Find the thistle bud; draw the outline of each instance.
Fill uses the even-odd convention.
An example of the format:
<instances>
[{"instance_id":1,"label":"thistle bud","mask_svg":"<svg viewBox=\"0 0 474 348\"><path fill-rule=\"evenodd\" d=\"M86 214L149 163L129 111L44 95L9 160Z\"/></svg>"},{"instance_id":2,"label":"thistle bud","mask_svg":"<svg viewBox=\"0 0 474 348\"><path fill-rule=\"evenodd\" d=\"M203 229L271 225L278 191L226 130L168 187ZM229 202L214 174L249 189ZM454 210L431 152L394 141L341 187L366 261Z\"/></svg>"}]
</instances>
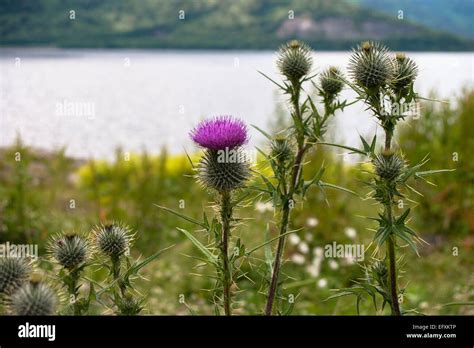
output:
<instances>
[{"instance_id":1,"label":"thistle bud","mask_svg":"<svg viewBox=\"0 0 474 348\"><path fill-rule=\"evenodd\" d=\"M250 176L250 169L245 154L238 149L232 149L232 160L218 151L206 150L197 168L197 176L199 181L204 187L217 190L218 192L234 190L243 187Z\"/></svg>"},{"instance_id":2,"label":"thistle bud","mask_svg":"<svg viewBox=\"0 0 474 348\"><path fill-rule=\"evenodd\" d=\"M393 64L394 68L394 75L391 86L395 93L399 93L413 84L417 76L418 72L418 68L416 64L413 60L409 58L403 53L397 53L394 60Z\"/></svg>"},{"instance_id":3,"label":"thistle bud","mask_svg":"<svg viewBox=\"0 0 474 348\"><path fill-rule=\"evenodd\" d=\"M380 284L386 284L388 279L388 270L386 266L385 262L377 260L372 266L372 270L373 276Z\"/></svg>"},{"instance_id":4,"label":"thistle bud","mask_svg":"<svg viewBox=\"0 0 474 348\"><path fill-rule=\"evenodd\" d=\"M135 315L139 314L143 308L142 305L142 300L133 296L129 294L127 294L121 298L119 298L116 304L118 308L118 311L120 315L129 315L127 316Z\"/></svg>"},{"instance_id":5,"label":"thistle bud","mask_svg":"<svg viewBox=\"0 0 474 348\"><path fill-rule=\"evenodd\" d=\"M34 280L27 283L21 287L11 296L10 305L12 312L17 315L34 316L50 315L54 314L58 303L57 296L51 288L43 282Z\"/></svg>"},{"instance_id":6,"label":"thistle bud","mask_svg":"<svg viewBox=\"0 0 474 348\"><path fill-rule=\"evenodd\" d=\"M325 71L321 74L319 79L321 88L324 94L330 97L334 97L341 92L344 85L345 84L341 81L342 73L337 67L331 67Z\"/></svg>"},{"instance_id":7,"label":"thistle bud","mask_svg":"<svg viewBox=\"0 0 474 348\"><path fill-rule=\"evenodd\" d=\"M49 244L49 248L50 252L55 260L62 266L67 269L71 270L77 267L81 264L87 259L89 251L89 246L86 240L82 237L73 233L68 235L62 235L56 236L52 238Z\"/></svg>"},{"instance_id":8,"label":"thistle bud","mask_svg":"<svg viewBox=\"0 0 474 348\"><path fill-rule=\"evenodd\" d=\"M363 88L372 89L376 89L382 87L392 80L394 72L393 63L386 47L377 43L365 42L364 43L355 48L351 57L348 69L351 76L356 83Z\"/></svg>"},{"instance_id":9,"label":"thistle bud","mask_svg":"<svg viewBox=\"0 0 474 348\"><path fill-rule=\"evenodd\" d=\"M393 180L400 174L402 170L405 166L405 162L403 158L397 154L392 152L384 152L380 154L377 154L373 161L375 167L375 171L378 176L383 179L389 180Z\"/></svg>"},{"instance_id":10,"label":"thistle bud","mask_svg":"<svg viewBox=\"0 0 474 348\"><path fill-rule=\"evenodd\" d=\"M116 258L124 254L129 249L131 242L133 238L131 231L128 226L123 225L115 223L111 224L108 224L95 227L93 231L96 246L100 252L108 256Z\"/></svg>"},{"instance_id":11,"label":"thistle bud","mask_svg":"<svg viewBox=\"0 0 474 348\"><path fill-rule=\"evenodd\" d=\"M279 164L284 165L292 161L294 151L290 143L286 137L276 137L271 144L271 157L275 159Z\"/></svg>"},{"instance_id":12,"label":"thistle bud","mask_svg":"<svg viewBox=\"0 0 474 348\"><path fill-rule=\"evenodd\" d=\"M309 46L302 42L297 40L293 40L288 43L280 47L278 54L277 66L281 73L289 80L293 82L299 81L299 80L310 72L312 64L311 50Z\"/></svg>"},{"instance_id":13,"label":"thistle bud","mask_svg":"<svg viewBox=\"0 0 474 348\"><path fill-rule=\"evenodd\" d=\"M11 257L2 257L0 260L0 293L4 293L7 294L11 293L22 285L28 278L31 271L31 267L30 262L23 258Z\"/></svg>"}]
</instances>

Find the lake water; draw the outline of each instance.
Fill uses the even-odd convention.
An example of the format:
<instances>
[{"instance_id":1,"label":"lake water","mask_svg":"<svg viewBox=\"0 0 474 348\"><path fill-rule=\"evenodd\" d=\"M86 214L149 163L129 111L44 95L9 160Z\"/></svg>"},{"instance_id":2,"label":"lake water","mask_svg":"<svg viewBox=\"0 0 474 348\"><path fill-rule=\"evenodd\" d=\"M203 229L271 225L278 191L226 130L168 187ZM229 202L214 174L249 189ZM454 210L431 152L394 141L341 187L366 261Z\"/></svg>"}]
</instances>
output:
<instances>
[{"instance_id":1,"label":"lake water","mask_svg":"<svg viewBox=\"0 0 474 348\"><path fill-rule=\"evenodd\" d=\"M10 145L19 133L26 144L48 149L66 146L68 155L79 157L111 157L119 144L125 151L136 152L145 149L152 153L158 153L164 144L174 153L193 148L187 134L190 128L204 117L223 114L237 116L252 124L267 128L275 114L276 102L284 106L285 98L278 94L273 84L258 74L259 69L275 79L280 79L275 68L275 54L271 52L232 51L81 50L32 49L0 49L0 146ZM418 63L420 70L416 88L423 96L435 89L441 98L452 99L463 86L474 85L473 71L474 53L412 53L411 57ZM336 133L339 139L347 144L357 145L358 134L372 133L377 125L364 111L363 105L356 104L337 116ZM319 52L314 55L316 72L330 65L346 67L350 52ZM262 140L258 133L251 129L252 145ZM342 96L352 99L354 94L345 90Z\"/></svg>"}]
</instances>

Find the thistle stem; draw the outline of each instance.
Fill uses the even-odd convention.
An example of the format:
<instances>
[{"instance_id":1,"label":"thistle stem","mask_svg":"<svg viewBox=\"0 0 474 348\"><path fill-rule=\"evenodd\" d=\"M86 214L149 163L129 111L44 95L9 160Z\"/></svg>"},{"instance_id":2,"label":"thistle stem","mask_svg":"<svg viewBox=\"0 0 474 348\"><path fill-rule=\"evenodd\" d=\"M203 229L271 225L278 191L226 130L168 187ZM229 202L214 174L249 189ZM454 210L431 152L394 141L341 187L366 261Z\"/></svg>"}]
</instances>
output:
<instances>
[{"instance_id":1,"label":"thistle stem","mask_svg":"<svg viewBox=\"0 0 474 348\"><path fill-rule=\"evenodd\" d=\"M77 270L74 270L69 272L70 282L66 285L68 285L68 290L69 294L73 297L74 302L73 303L73 307L74 315L76 316L81 315L81 312L79 306L77 302L79 294L78 293L77 282L78 284L79 276Z\"/></svg>"},{"instance_id":2,"label":"thistle stem","mask_svg":"<svg viewBox=\"0 0 474 348\"><path fill-rule=\"evenodd\" d=\"M228 246L230 234L230 223L232 216L232 210L231 195L229 191L221 191L221 217L222 227L221 244L220 242L221 250L221 254L223 265L223 277L222 281L223 285L223 303L225 315L229 316L232 315L231 308L231 292L230 290L232 282L232 277L228 253Z\"/></svg>"},{"instance_id":3,"label":"thistle stem","mask_svg":"<svg viewBox=\"0 0 474 348\"><path fill-rule=\"evenodd\" d=\"M120 278L120 257L118 256L113 256L112 258L111 256L112 267L112 271L113 279L118 283L122 296L126 295L125 294L125 287Z\"/></svg>"},{"instance_id":4,"label":"thistle stem","mask_svg":"<svg viewBox=\"0 0 474 348\"><path fill-rule=\"evenodd\" d=\"M281 259L283 254L286 234L289 222L290 204L293 199L293 195L299 181L302 169L302 162L306 151L308 147L304 142L304 132L298 132L297 135L298 149L293 168L290 185L283 203L280 224L280 231L275 259L274 258L272 274L265 311L265 315L272 315L274 301L278 285L278 281L281 265ZM294 89L294 95L292 96L292 100L296 122L300 123L302 119L299 103L300 87L299 83L293 83Z\"/></svg>"},{"instance_id":5,"label":"thistle stem","mask_svg":"<svg viewBox=\"0 0 474 348\"><path fill-rule=\"evenodd\" d=\"M389 262L390 287L391 295L391 303L392 315L399 316L401 315L398 299L397 288L396 258L395 253L395 244L391 235L387 240L387 246ZM392 137L391 132L386 130L385 145L385 151L389 151L391 148L391 139ZM393 224L393 218L391 200L386 206L387 217L391 224Z\"/></svg>"}]
</instances>

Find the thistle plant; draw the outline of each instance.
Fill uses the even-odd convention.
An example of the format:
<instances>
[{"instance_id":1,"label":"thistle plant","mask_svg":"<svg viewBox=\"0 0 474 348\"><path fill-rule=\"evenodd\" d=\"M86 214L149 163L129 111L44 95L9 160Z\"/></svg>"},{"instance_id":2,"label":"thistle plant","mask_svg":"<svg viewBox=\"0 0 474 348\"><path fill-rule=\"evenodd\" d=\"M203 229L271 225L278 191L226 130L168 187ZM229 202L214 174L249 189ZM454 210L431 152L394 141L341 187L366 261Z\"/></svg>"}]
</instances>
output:
<instances>
[{"instance_id":1,"label":"thistle plant","mask_svg":"<svg viewBox=\"0 0 474 348\"><path fill-rule=\"evenodd\" d=\"M282 46L278 53L277 66L284 79L283 83L278 83L261 73L275 84L285 95L289 96L290 113L293 123L289 128L282 131L275 137L271 136L259 129L268 139L270 143L270 152L261 151L273 171L273 178L269 179L262 175L266 189L259 189L270 198L274 207L279 211L279 233L277 249L273 260L269 261L271 265L267 301L265 309L265 315L272 315L274 303L280 284L279 278L286 234L291 233L288 229L290 222L290 209L294 207L296 198L303 199L308 189L312 186L317 186L324 191L325 187L339 188L338 186L325 183L321 180L324 170L324 166L319 170L312 180L305 181L303 177L304 158L306 154L315 144L323 139L330 119L339 110L343 110L347 103L338 101L338 97L344 85L341 71L336 67L331 67L320 74L318 83L312 82L311 70L313 63L312 52L309 46L300 41L294 40ZM310 95L303 96L304 91L303 86L306 82L311 82L321 100L323 111L319 111Z\"/></svg>"},{"instance_id":2,"label":"thistle plant","mask_svg":"<svg viewBox=\"0 0 474 348\"><path fill-rule=\"evenodd\" d=\"M195 169L197 182L214 196L214 206L217 216L209 223L206 213L202 222L185 216L172 210L160 207L205 229L213 241L210 247L206 247L187 231L179 228L199 249L205 256L207 262L213 265L217 274L214 294L216 306L216 312L219 313L219 307L222 307L225 315L232 315L232 289L236 284L238 277L239 263L246 250L238 237L231 247L232 235L237 221L234 217L234 210L243 200L237 197L238 190L244 187L251 174L250 165L246 155L242 148L249 140L246 126L242 120L229 116L219 116L204 121L199 124L190 132L190 136L195 143L203 149L203 154Z\"/></svg>"},{"instance_id":3,"label":"thistle plant","mask_svg":"<svg viewBox=\"0 0 474 348\"><path fill-rule=\"evenodd\" d=\"M397 250L400 246L399 241L407 244L417 251L416 244L422 241L413 230L407 225L411 208L407 209L397 217L394 206L408 204L407 194L411 191L418 194L407 182L412 178L421 178L447 170L420 171L420 168L428 162L427 156L414 166L409 165L401 151L392 147L393 138L397 124L411 114L418 99L422 99L414 90L414 83L418 73L418 68L414 61L403 54L394 55L382 44L371 42L365 42L355 48L350 59L348 70L352 81L345 81L357 94L356 100L363 101L367 108L378 121L385 134L384 145L380 151L376 151L376 135L370 143L361 137L363 148L361 149L332 144L349 150L365 157L372 166L372 179L366 183L370 190L368 198L375 200L380 206L378 217L372 219L378 223L374 238L377 254L385 245L385 255L382 261L378 260L372 270L389 270L381 273L387 276L387 281L381 281L381 277L377 278L379 282L377 291L369 291L370 286L355 287L355 293L359 296L357 289L361 289L373 297L378 293L383 295L383 301L390 304L392 315L402 315L400 304L401 300L397 271ZM354 294L354 290L344 289L343 294ZM370 285L368 280L374 278L366 277L366 283ZM386 263L386 268L382 266L381 262Z\"/></svg>"},{"instance_id":4,"label":"thistle plant","mask_svg":"<svg viewBox=\"0 0 474 348\"><path fill-rule=\"evenodd\" d=\"M61 269L59 273L59 277L67 289L72 306L74 315L81 315L88 311L89 301L79 299L79 290L82 284L79 283L83 271L86 266L91 253L90 246L88 239L77 234L60 234L52 237L49 243L49 251L54 261L60 265Z\"/></svg>"},{"instance_id":5,"label":"thistle plant","mask_svg":"<svg viewBox=\"0 0 474 348\"><path fill-rule=\"evenodd\" d=\"M108 295L114 306L115 313L121 315L137 315L143 310L144 296L135 288L134 281L141 277L140 270L155 259L172 246L160 250L142 260L139 259L135 260L130 256L130 251L135 235L129 226L115 222L114 223L102 224L94 227L92 231L93 239L92 244L100 260L105 257L105 262L100 262L99 264L109 269L109 276L110 280L105 284L96 284L100 289L94 295L100 303L105 304L102 299L103 295Z\"/></svg>"}]
</instances>

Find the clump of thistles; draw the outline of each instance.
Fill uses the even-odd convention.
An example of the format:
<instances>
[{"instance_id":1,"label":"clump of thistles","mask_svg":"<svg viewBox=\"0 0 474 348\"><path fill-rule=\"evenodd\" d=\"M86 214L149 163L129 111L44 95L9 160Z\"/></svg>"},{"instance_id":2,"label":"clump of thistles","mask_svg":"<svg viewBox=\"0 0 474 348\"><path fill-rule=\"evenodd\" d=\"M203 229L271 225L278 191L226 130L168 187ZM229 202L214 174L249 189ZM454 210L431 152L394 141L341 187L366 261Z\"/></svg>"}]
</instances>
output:
<instances>
[{"instance_id":1,"label":"clump of thistles","mask_svg":"<svg viewBox=\"0 0 474 348\"><path fill-rule=\"evenodd\" d=\"M79 266L87 259L89 252L89 245L85 238L76 234L67 234L65 235L59 235L52 238L49 244L49 250L53 257L60 265L69 270L71 270Z\"/></svg>"},{"instance_id":2,"label":"clump of thistles","mask_svg":"<svg viewBox=\"0 0 474 348\"><path fill-rule=\"evenodd\" d=\"M228 116L220 116L203 121L190 132L190 136L196 144L205 149L205 151L197 168L197 177L200 183L207 188L213 189L222 192L226 192L234 190L243 186L250 175L249 163L246 155L241 150L241 146L247 143L249 139L245 123L239 119Z\"/></svg>"}]
</instances>

